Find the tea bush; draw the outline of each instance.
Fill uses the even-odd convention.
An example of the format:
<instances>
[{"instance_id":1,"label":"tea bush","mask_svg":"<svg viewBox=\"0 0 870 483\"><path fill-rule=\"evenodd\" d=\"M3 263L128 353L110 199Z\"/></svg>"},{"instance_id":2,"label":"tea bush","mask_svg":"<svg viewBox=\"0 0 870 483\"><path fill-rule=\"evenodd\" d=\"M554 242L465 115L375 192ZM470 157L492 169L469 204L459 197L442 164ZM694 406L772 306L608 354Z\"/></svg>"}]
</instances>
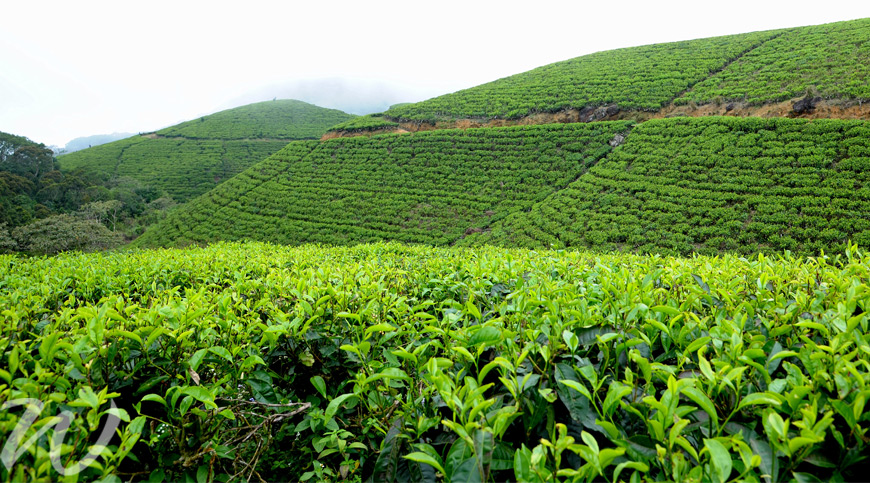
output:
<instances>
[{"instance_id":1,"label":"tea bush","mask_svg":"<svg viewBox=\"0 0 870 483\"><path fill-rule=\"evenodd\" d=\"M861 19L836 23L626 48L600 52L543 66L529 71L417 103L394 106L384 113L389 119L425 122L462 119L515 119L539 113L613 105L624 111L639 110L656 111L672 103L679 105L734 101L742 101L755 105L792 99L809 93L827 98L862 102L869 99L870 19Z\"/></svg>"},{"instance_id":2,"label":"tea bush","mask_svg":"<svg viewBox=\"0 0 870 483\"><path fill-rule=\"evenodd\" d=\"M391 107L384 114L393 119L430 122L466 118L517 118L540 112L554 112L569 108L581 109L614 103L623 110L657 110L671 102L677 96L739 56L778 35L780 31L768 31L604 51L547 65L485 84L417 103Z\"/></svg>"},{"instance_id":3,"label":"tea bush","mask_svg":"<svg viewBox=\"0 0 870 483\"><path fill-rule=\"evenodd\" d=\"M36 260L0 255L0 306L4 307L0 340L0 434L17 436L4 452L0 475L5 480L160 480L217 481L258 479L287 481L380 480L449 481L841 481L861 479L866 471L870 350L867 338L870 256L852 246L834 257L669 257L524 250L439 248L385 244L337 248L306 246L292 248L251 243L214 245L210 248L60 256ZM116 427L111 441L97 436Z\"/></svg>"},{"instance_id":4,"label":"tea bush","mask_svg":"<svg viewBox=\"0 0 870 483\"><path fill-rule=\"evenodd\" d=\"M375 114L363 116L354 118L331 127L328 131L362 132L394 127L399 127L398 123L385 119L383 115Z\"/></svg>"}]
</instances>

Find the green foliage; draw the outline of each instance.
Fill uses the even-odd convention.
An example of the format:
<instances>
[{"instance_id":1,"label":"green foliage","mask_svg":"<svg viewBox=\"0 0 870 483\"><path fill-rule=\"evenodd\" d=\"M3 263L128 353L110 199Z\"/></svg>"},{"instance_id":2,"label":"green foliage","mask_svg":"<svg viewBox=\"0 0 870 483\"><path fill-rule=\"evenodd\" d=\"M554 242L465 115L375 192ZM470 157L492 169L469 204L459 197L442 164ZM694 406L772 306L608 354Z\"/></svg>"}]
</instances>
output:
<instances>
[{"instance_id":1,"label":"green foliage","mask_svg":"<svg viewBox=\"0 0 870 483\"><path fill-rule=\"evenodd\" d=\"M483 230L489 223L517 210L525 209L554 191L566 186L609 152L612 138L632 126L627 122L587 124L565 124L488 129L451 130L335 139L323 142L297 142L185 206L147 232L136 242L139 246L170 245L216 241L250 239L289 244L312 242L340 244L384 240L448 245L470 231Z\"/></svg>"},{"instance_id":2,"label":"green foliage","mask_svg":"<svg viewBox=\"0 0 870 483\"><path fill-rule=\"evenodd\" d=\"M13 251L17 248L17 243L11 234L6 224L4 223L0 223L0 253L9 253Z\"/></svg>"},{"instance_id":3,"label":"green foliage","mask_svg":"<svg viewBox=\"0 0 870 483\"><path fill-rule=\"evenodd\" d=\"M385 114L392 118L420 121L433 121L463 118L516 118L540 112L554 112L570 108L580 109L616 103L620 109L656 110L668 104L680 94L736 58L776 35L776 31L769 31L605 51L551 64L485 84L418 103L391 107Z\"/></svg>"},{"instance_id":4,"label":"green foliage","mask_svg":"<svg viewBox=\"0 0 870 483\"><path fill-rule=\"evenodd\" d=\"M870 100L870 18L808 27L790 29L749 52L720 72L700 82L675 102L682 105L689 102L708 103L717 98L745 101L752 104L782 101L803 96L809 91L826 98Z\"/></svg>"},{"instance_id":5,"label":"green foliage","mask_svg":"<svg viewBox=\"0 0 870 483\"><path fill-rule=\"evenodd\" d=\"M637 125L623 144L576 181L533 207L532 211L516 213L494 224L489 232L469 236L463 244L494 243L508 246L589 247L599 250L624 249L643 252L688 254L733 251L744 253L789 251L806 254L843 251L849 239L864 244L870 240L870 140L868 123L860 121L740 118L713 117L653 120Z\"/></svg>"},{"instance_id":6,"label":"green foliage","mask_svg":"<svg viewBox=\"0 0 870 483\"><path fill-rule=\"evenodd\" d=\"M182 137L192 139L223 139L227 140L254 139L274 139L287 140L318 139L332 126L355 117L339 110L323 108L297 100L275 100L251 104L223 111L160 130L157 134L169 137Z\"/></svg>"},{"instance_id":7,"label":"green foliage","mask_svg":"<svg viewBox=\"0 0 870 483\"><path fill-rule=\"evenodd\" d=\"M362 132L394 127L399 127L398 123L385 119L382 114L371 114L363 116L359 116L331 127L328 131Z\"/></svg>"},{"instance_id":8,"label":"green foliage","mask_svg":"<svg viewBox=\"0 0 870 483\"><path fill-rule=\"evenodd\" d=\"M0 132L0 171L21 177L37 184L47 173L57 169L56 161L51 150L40 144L33 142L26 138Z\"/></svg>"},{"instance_id":9,"label":"green foliage","mask_svg":"<svg viewBox=\"0 0 870 483\"><path fill-rule=\"evenodd\" d=\"M83 219L69 214L61 214L42 219L17 228L11 233L17 244L17 249L34 254L54 254L65 251L91 251L102 250L118 246L122 241L120 234L111 231L98 221L93 219Z\"/></svg>"},{"instance_id":10,"label":"green foliage","mask_svg":"<svg viewBox=\"0 0 870 483\"><path fill-rule=\"evenodd\" d=\"M58 213L73 211L90 198L87 192L93 181L78 173L61 173L51 150L40 144L23 137L0 133L0 223L12 228Z\"/></svg>"},{"instance_id":11,"label":"green foliage","mask_svg":"<svg viewBox=\"0 0 870 483\"><path fill-rule=\"evenodd\" d=\"M129 252L30 259L0 256L0 306L4 307L0 341L0 425L6 435L24 419L23 409L5 404L28 396L45 406L19 441L36 436L10 469L0 467L2 480L61 480L49 460L61 409L76 414L63 442L66 465L83 458L110 413L120 421L115 440L92 450L98 457L76 478L83 481L148 475L153 480L410 481L804 481L808 474L829 482L861 480L866 469L870 351L867 338L870 256L851 246L835 258L699 257L688 259L622 254L417 247L386 244L337 248L310 246L292 248L252 244L220 244L204 249Z\"/></svg>"},{"instance_id":12,"label":"green foliage","mask_svg":"<svg viewBox=\"0 0 870 483\"><path fill-rule=\"evenodd\" d=\"M0 235L0 251L21 250L33 253L54 253L65 250L93 250L116 246L122 238L104 228L109 226L113 230L141 233L141 229L130 221L141 215L143 221L158 221L162 209L150 204L161 194L133 179L114 176L108 181L100 179L81 169L61 172L50 150L25 138L0 133L0 223L6 236ZM75 213L76 217L51 215L65 215Z\"/></svg>"}]
</instances>

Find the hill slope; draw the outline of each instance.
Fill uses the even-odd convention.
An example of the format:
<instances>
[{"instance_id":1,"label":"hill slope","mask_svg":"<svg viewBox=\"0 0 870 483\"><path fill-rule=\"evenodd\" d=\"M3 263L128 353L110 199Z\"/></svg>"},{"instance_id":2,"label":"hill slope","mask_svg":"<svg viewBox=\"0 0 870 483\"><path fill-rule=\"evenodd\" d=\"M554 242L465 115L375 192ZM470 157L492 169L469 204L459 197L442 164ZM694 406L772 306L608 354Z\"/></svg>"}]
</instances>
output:
<instances>
[{"instance_id":1,"label":"hill slope","mask_svg":"<svg viewBox=\"0 0 870 483\"><path fill-rule=\"evenodd\" d=\"M192 202L148 231L136 242L141 246L168 245L221 240L253 239L284 243L322 242L342 244L386 239L445 245L514 211L531 207L550 193L569 184L610 150L609 142L632 125L627 121L610 123L554 125L492 129L452 130L411 134L335 139L329 141L292 143L278 153Z\"/></svg>"},{"instance_id":2,"label":"hill slope","mask_svg":"<svg viewBox=\"0 0 870 483\"><path fill-rule=\"evenodd\" d=\"M765 42L756 49L751 50L721 71L698 83L676 101L677 105L692 102L703 104L719 99L742 101L755 105L786 100L803 96L809 91L816 95L829 99L870 100L870 18L851 21L791 29Z\"/></svg>"},{"instance_id":3,"label":"hill slope","mask_svg":"<svg viewBox=\"0 0 870 483\"><path fill-rule=\"evenodd\" d=\"M740 118L713 117L652 120L635 126L625 143L572 184L535 205L533 209L512 215L494 224L490 232L468 236L462 243L468 245L491 243L509 246L585 247L688 254L693 252L714 253L724 250L752 253L758 251L789 250L804 253L840 251L849 238L864 246L870 244L870 123L861 121Z\"/></svg>"},{"instance_id":4,"label":"hill slope","mask_svg":"<svg viewBox=\"0 0 870 483\"><path fill-rule=\"evenodd\" d=\"M768 108L768 115L793 115L791 103L805 95L803 116L822 98L867 111L862 101L870 98L870 19L647 46L600 53L550 65L468 90L416 104L395 106L383 116L368 116L340 124L319 143L298 143L201 199L145 234L142 245L166 245L252 238L283 243L321 242L342 244L385 239L436 244L495 243L510 246L579 246L679 253L792 250L803 254L841 249L848 239L870 244L870 208L867 181L867 123L856 121L721 118L652 120L628 135L631 124L596 124L553 124L511 129L450 130L405 136L385 135L369 139L341 138L343 134L404 128L409 121L470 126L469 119L517 118L523 123L554 122L535 113L571 110L586 121L627 117L626 112L649 111L638 119L672 116L695 108L693 115L738 109L788 100L788 112ZM626 144L605 157L611 147L622 143L616 134L627 134ZM699 109L705 102L717 108Z\"/></svg>"},{"instance_id":5,"label":"hill slope","mask_svg":"<svg viewBox=\"0 0 870 483\"><path fill-rule=\"evenodd\" d=\"M133 177L148 186L164 191L177 201L186 201L203 193L248 167L266 158L294 140L319 138L332 125L355 117L349 114L293 100L263 102L228 110L161 130L154 134L137 136L61 156L59 161L63 170L83 168L107 179L118 177Z\"/></svg>"},{"instance_id":6,"label":"hill slope","mask_svg":"<svg viewBox=\"0 0 870 483\"><path fill-rule=\"evenodd\" d=\"M800 253L841 250L849 240L870 244L870 123L859 121L708 117L652 120L635 126L625 122L583 123L501 128L432 131L414 134L345 138L322 142L296 143L193 202L142 236L141 246L248 239L287 243L319 242L341 244L384 239L423 243L477 245L485 243L526 247L584 247L681 254L789 250ZM625 143L612 150L609 144Z\"/></svg>"},{"instance_id":7,"label":"hill slope","mask_svg":"<svg viewBox=\"0 0 870 483\"><path fill-rule=\"evenodd\" d=\"M384 114L392 120L431 122L465 119L514 119L539 113L550 113L571 109L581 111L579 120L614 118L619 111L658 111L676 100L676 104L742 101L752 104L788 100L814 90L820 97L853 100L870 100L870 18L817 26L787 29L652 45L600 52L548 65L482 85L417 103L393 107ZM610 107L597 113L592 112L599 106Z\"/></svg>"}]
</instances>

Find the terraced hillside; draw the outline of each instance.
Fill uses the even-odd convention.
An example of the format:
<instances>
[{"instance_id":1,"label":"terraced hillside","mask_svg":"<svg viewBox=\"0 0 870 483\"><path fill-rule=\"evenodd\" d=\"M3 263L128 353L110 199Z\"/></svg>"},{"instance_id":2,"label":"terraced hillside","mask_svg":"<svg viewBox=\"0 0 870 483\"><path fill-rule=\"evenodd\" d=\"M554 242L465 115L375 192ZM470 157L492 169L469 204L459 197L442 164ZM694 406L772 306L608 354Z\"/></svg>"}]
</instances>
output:
<instances>
[{"instance_id":1,"label":"terraced hillside","mask_svg":"<svg viewBox=\"0 0 870 483\"><path fill-rule=\"evenodd\" d=\"M534 206L532 210L514 214L494 224L489 232L469 235L462 243L469 245L491 243L508 246L587 247L665 253L717 253L724 250L746 253L790 250L802 253L835 252L842 249L849 238L863 246L870 244L870 123L859 121L712 117L653 120L637 125L622 145L573 183Z\"/></svg>"},{"instance_id":2,"label":"terraced hillside","mask_svg":"<svg viewBox=\"0 0 870 483\"><path fill-rule=\"evenodd\" d=\"M829 24L652 45L600 52L548 65L478 86L418 103L393 107L384 114L391 120L433 123L466 119L515 119L536 114L576 110L573 120L608 118L638 118L639 111L657 111L670 105L721 103L735 101L757 104L789 100L811 92L821 97L850 101L862 101L870 98L870 18Z\"/></svg>"},{"instance_id":3,"label":"terraced hillside","mask_svg":"<svg viewBox=\"0 0 870 483\"><path fill-rule=\"evenodd\" d=\"M311 242L342 244L385 239L445 245L514 211L528 208L554 191L568 185L611 150L610 141L630 128L631 122L620 122L440 131L410 134L336 139L320 142L297 142L189 204L148 231L136 242L141 246L181 244L222 240L251 239L293 244Z\"/></svg>"},{"instance_id":4,"label":"terraced hillside","mask_svg":"<svg viewBox=\"0 0 870 483\"><path fill-rule=\"evenodd\" d=\"M703 104L718 99L744 101L751 104L759 104L782 101L806 95L807 91L824 98L862 100L870 100L870 18L852 21L791 29L751 50L721 71L698 83L676 101L677 105L692 102Z\"/></svg>"},{"instance_id":5,"label":"terraced hillside","mask_svg":"<svg viewBox=\"0 0 870 483\"><path fill-rule=\"evenodd\" d=\"M164 191L177 201L186 201L206 192L218 184L278 151L292 140L319 138L331 126L355 117L340 111L322 108L296 100L280 100L263 102L224 111L150 134L137 136L61 156L59 161L63 170L83 168L96 173L105 179L117 177L132 177L151 187Z\"/></svg>"},{"instance_id":6,"label":"terraced hillside","mask_svg":"<svg viewBox=\"0 0 870 483\"><path fill-rule=\"evenodd\" d=\"M341 244L389 239L440 245L494 243L507 246L544 247L585 247L685 254L790 250L804 254L841 250L849 240L870 244L867 123L858 121L768 119L731 117L679 118L689 108L693 116L721 113L761 115L745 106L769 106L763 115L825 117L831 112L823 109L811 116L815 104L829 102L853 117L870 118L870 108L863 101L870 98L870 18L845 22L622 49L569 60L425 102L393 106L387 113L354 118L339 124L318 143L298 143L195 202L150 231L139 241L142 246L249 239L289 243L319 242ZM526 127L449 130L361 139L341 137L346 135L420 129L474 125L474 118L494 124L512 119ZM625 113L644 113L635 132L628 134L633 121L602 125L595 120L631 117ZM787 113L770 107L785 99ZM551 124L581 119L588 124ZM791 104L803 98L801 111Z\"/></svg>"}]
</instances>

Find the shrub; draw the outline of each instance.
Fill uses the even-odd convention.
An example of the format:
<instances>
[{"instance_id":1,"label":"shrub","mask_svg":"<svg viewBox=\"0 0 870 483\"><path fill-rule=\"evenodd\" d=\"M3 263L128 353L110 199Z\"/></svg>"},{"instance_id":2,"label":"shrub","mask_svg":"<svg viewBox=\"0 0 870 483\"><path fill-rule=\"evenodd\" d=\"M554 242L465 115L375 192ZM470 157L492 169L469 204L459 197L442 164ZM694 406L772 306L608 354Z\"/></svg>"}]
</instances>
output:
<instances>
[{"instance_id":1,"label":"shrub","mask_svg":"<svg viewBox=\"0 0 870 483\"><path fill-rule=\"evenodd\" d=\"M37 254L54 254L66 251L93 251L111 248L119 245L122 241L121 235L112 232L102 224L95 220L83 219L70 215L63 214L49 217L15 229L12 234L20 250Z\"/></svg>"}]
</instances>

